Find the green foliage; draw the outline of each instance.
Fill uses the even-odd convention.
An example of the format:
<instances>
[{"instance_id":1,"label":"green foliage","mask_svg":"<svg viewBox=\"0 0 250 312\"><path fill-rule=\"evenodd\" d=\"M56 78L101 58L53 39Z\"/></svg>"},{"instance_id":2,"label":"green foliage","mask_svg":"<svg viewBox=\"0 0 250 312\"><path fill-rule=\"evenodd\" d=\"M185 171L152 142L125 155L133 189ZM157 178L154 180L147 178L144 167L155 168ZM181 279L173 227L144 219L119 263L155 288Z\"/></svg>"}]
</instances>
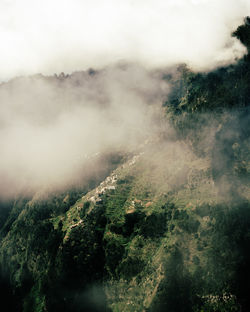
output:
<instances>
[{"instance_id":1,"label":"green foliage","mask_svg":"<svg viewBox=\"0 0 250 312\"><path fill-rule=\"evenodd\" d=\"M165 234L167 226L166 217L165 213L161 213L153 213L143 219L142 220L139 225L138 233L142 235L146 238L157 238L161 237Z\"/></svg>"},{"instance_id":2,"label":"green foliage","mask_svg":"<svg viewBox=\"0 0 250 312\"><path fill-rule=\"evenodd\" d=\"M233 36L237 37L248 49L249 52L250 46L250 17L246 17L244 23L245 21L244 25L239 26L235 32L234 31Z\"/></svg>"},{"instance_id":3,"label":"green foliage","mask_svg":"<svg viewBox=\"0 0 250 312\"><path fill-rule=\"evenodd\" d=\"M149 311L156 312L170 311L173 312L182 311L184 312L193 311L193 307L196 299L196 294L193 294L192 283L189 274L186 270L184 266L183 258L181 252L176 248L174 248L169 255L166 261L165 266L165 276L160 285L158 293L151 306Z\"/></svg>"},{"instance_id":4,"label":"green foliage","mask_svg":"<svg viewBox=\"0 0 250 312\"><path fill-rule=\"evenodd\" d=\"M205 156L205 151L212 148L207 140L208 135L207 131L223 126L222 132L229 132L227 127L233 126L236 133L249 133L249 129L250 81L250 60L249 53L246 57L240 60L234 65L220 68L212 72L206 73L195 73L188 69L185 65L179 66L176 75L172 77L169 81L172 85L172 89L167 100L164 104L167 115L172 124L175 128L179 137L187 139L192 142L194 151L199 155ZM238 38L249 48L249 17L245 19L245 25L240 26L233 34ZM239 172L246 167L241 163L239 167ZM239 141L235 139L232 144Z\"/></svg>"}]
</instances>

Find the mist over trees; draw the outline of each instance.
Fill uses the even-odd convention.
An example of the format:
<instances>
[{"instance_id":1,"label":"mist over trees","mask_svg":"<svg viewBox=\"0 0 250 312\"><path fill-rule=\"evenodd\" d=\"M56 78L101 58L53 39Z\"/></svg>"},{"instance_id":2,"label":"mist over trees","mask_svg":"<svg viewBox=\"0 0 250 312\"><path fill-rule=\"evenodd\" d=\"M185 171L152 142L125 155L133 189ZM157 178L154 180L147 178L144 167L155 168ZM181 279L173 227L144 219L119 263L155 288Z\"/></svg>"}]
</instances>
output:
<instances>
[{"instance_id":1,"label":"mist over trees","mask_svg":"<svg viewBox=\"0 0 250 312\"><path fill-rule=\"evenodd\" d=\"M149 71L138 65L122 64L97 71L82 72L52 77L21 77L0 85L0 96L7 104L1 116L1 137L6 145L2 154L0 195L0 293L2 306L7 306L7 311L115 311L224 312L249 312L250 264L250 109L250 59L248 54L235 63L209 72L194 72L185 64L162 70ZM249 49L250 26L248 16L243 24L233 34ZM14 121L27 126L28 142L22 142L14 126L5 125L10 115ZM32 174L25 177L24 192L18 187L31 164L36 183L33 186ZM13 145L22 147L13 154L7 152L14 152ZM80 157L72 164L74 154ZM13 163L22 166L12 168ZM45 184L49 176L49 187ZM32 87L31 94L25 93ZM37 148L36 142L43 143ZM86 157L81 155L87 151Z\"/></svg>"}]
</instances>

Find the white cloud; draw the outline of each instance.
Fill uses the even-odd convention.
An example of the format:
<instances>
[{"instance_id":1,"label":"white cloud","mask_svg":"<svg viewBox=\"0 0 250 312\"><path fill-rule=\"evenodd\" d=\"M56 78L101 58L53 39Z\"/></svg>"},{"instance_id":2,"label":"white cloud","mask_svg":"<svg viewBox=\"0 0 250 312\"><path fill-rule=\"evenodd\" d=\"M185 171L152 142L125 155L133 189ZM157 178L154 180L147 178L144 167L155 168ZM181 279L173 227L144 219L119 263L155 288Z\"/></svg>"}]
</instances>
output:
<instances>
[{"instance_id":1,"label":"white cloud","mask_svg":"<svg viewBox=\"0 0 250 312\"><path fill-rule=\"evenodd\" d=\"M142 67L131 65L109 67L92 76L85 72L79 72L61 81L56 78L45 78L41 76L25 78L18 78L0 86L0 197L10 195L20 190L36 190L43 187L63 186L83 174L87 159L85 155L92 156L97 152L104 153L119 149L123 151L129 151L143 142L150 136L154 135L159 127L158 117L162 101L167 92L168 85L159 79L158 74L150 73Z\"/></svg>"},{"instance_id":2,"label":"white cloud","mask_svg":"<svg viewBox=\"0 0 250 312\"><path fill-rule=\"evenodd\" d=\"M103 0L21 0L2 0L0 4L0 38L1 42L0 59L0 79L5 79L22 74L30 74L40 72L48 74L61 71L70 72L91 67L98 67L124 59L128 61L138 61L149 67L164 66L180 62L188 62L194 67L200 69L212 68L220 64L231 62L246 51L236 40L231 38L231 32L243 21L243 17L250 13L250 4L248 0L181 0L177 1L155 0Z\"/></svg>"}]
</instances>

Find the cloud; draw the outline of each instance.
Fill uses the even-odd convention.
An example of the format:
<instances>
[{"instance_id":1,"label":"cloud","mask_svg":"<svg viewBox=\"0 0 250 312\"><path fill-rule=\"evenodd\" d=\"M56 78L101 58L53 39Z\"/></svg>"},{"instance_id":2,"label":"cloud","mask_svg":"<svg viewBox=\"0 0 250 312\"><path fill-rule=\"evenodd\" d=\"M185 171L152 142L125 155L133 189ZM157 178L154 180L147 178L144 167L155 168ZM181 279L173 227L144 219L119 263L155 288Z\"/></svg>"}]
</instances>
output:
<instances>
[{"instance_id":1,"label":"cloud","mask_svg":"<svg viewBox=\"0 0 250 312\"><path fill-rule=\"evenodd\" d=\"M51 1L25 0L21 1L13 0L2 0L0 6L0 38L1 42L0 61L1 74L0 79L8 79L17 75L39 73L50 74L62 72L70 72L91 67L100 67L122 60L138 62L150 68L155 67L167 66L181 62L186 62L197 69L210 69L219 65L233 62L235 58L243 55L246 51L235 38L231 38L231 33L243 21L243 17L250 13L250 5L248 0L149 0L109 0L105 1L97 0L57 0Z\"/></svg>"},{"instance_id":2,"label":"cloud","mask_svg":"<svg viewBox=\"0 0 250 312\"><path fill-rule=\"evenodd\" d=\"M168 87L164 82L160 83L159 76L156 72L152 73L139 66L122 64L115 66L111 66L93 74L86 72L77 72L70 76L62 78L37 76L14 79L0 86L0 160L0 195L7 195L23 189L37 190L42 187L48 187L61 186L71 182L82 170L88 159L97 153L104 153L116 150L129 151L135 147L157 131L159 124L157 119L159 115L163 98L167 94Z\"/></svg>"},{"instance_id":3,"label":"cloud","mask_svg":"<svg viewBox=\"0 0 250 312\"><path fill-rule=\"evenodd\" d=\"M157 131L160 105L169 88L163 82L155 68L172 66L177 63L186 62L195 69L207 70L220 65L230 63L245 53L245 49L231 34L243 21L243 17L249 13L250 5L247 0L193 0L164 1L160 0L105 0L56 0L52 1L24 0L3 0L0 4L0 38L1 42L0 59L0 80L6 80L19 75L29 75L37 73L48 75L62 72L69 73L76 71L73 75L62 79L39 76L14 79L0 86L0 181L0 195L24 186L31 186L35 189L48 184L55 185L68 181L78 173L88 157L98 152L105 152L115 146L119 148L129 150ZM97 73L93 75L80 71L91 67L99 69Z\"/></svg>"}]
</instances>

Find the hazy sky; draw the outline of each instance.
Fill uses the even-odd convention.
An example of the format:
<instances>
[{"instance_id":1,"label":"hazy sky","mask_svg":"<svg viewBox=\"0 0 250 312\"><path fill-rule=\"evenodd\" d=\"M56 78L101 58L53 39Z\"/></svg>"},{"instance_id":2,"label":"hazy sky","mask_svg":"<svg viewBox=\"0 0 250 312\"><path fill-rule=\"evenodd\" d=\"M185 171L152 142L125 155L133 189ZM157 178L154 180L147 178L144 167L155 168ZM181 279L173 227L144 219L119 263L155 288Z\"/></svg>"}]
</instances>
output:
<instances>
[{"instance_id":1,"label":"hazy sky","mask_svg":"<svg viewBox=\"0 0 250 312\"><path fill-rule=\"evenodd\" d=\"M149 67L162 66L182 62L186 62L198 69L207 69L225 63L232 62L236 56L240 56L244 53L244 49L236 40L231 38L231 33L243 21L243 17L250 14L250 0L86 0L0 0L0 39L1 43L0 56L0 80L7 79L17 75L30 74L39 72L49 74L79 70L91 67L100 67L120 60L137 61Z\"/></svg>"}]
</instances>

